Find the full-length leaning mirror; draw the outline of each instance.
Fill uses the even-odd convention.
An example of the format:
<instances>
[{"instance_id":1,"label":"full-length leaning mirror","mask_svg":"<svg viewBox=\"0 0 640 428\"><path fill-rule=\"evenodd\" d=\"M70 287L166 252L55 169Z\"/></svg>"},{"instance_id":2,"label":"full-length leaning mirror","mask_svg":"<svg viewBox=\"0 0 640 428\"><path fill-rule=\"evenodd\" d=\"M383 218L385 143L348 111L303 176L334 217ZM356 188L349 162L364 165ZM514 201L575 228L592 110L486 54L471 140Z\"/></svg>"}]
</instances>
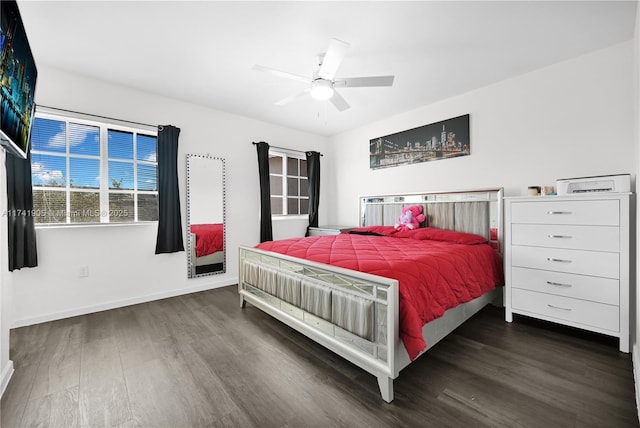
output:
<instances>
[{"instance_id":1,"label":"full-length leaning mirror","mask_svg":"<svg viewBox=\"0 0 640 428\"><path fill-rule=\"evenodd\" d=\"M188 277L190 278L221 273L225 273L225 252L226 248L225 235L225 162L223 158L212 157L208 155L187 154L187 239Z\"/></svg>"}]
</instances>

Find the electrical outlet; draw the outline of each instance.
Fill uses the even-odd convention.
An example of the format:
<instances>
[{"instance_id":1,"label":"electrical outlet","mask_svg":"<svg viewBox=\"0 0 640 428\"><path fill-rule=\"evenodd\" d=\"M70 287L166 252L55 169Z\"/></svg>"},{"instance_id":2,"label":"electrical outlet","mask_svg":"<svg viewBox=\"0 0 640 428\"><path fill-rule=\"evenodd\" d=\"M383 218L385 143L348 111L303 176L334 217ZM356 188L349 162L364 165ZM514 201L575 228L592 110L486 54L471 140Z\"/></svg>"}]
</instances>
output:
<instances>
[{"instance_id":1,"label":"electrical outlet","mask_svg":"<svg viewBox=\"0 0 640 428\"><path fill-rule=\"evenodd\" d=\"M79 268L79 277L88 277L89 275L89 267L88 265L84 265Z\"/></svg>"}]
</instances>

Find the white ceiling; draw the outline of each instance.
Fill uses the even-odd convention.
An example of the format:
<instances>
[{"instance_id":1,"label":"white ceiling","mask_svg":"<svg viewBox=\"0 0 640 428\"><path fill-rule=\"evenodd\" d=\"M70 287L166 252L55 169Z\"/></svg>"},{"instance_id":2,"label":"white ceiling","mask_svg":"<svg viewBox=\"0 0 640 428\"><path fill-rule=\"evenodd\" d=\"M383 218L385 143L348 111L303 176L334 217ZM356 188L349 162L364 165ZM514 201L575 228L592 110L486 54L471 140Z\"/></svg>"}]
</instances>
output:
<instances>
[{"instance_id":1,"label":"white ceiling","mask_svg":"<svg viewBox=\"0 0 640 428\"><path fill-rule=\"evenodd\" d=\"M467 1L354 2L132 1L18 1L37 65L60 69L320 135L332 135L598 49L631 39L634 32L636 1ZM316 55L325 51L332 37L347 41L351 46L337 74L343 77L394 74L395 82L391 88L344 88L339 91L352 107L340 114L331 104L303 97L284 107L273 106L275 102L303 90L306 84L251 70L257 64L308 77L317 69Z\"/></svg>"}]
</instances>

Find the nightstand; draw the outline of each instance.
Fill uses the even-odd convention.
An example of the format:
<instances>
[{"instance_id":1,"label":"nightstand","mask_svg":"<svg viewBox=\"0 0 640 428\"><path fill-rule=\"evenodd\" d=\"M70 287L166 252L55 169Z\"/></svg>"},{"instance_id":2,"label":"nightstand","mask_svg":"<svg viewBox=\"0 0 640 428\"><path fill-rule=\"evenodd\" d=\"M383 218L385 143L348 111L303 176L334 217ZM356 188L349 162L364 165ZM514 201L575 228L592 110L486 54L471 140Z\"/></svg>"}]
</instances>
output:
<instances>
[{"instance_id":1,"label":"nightstand","mask_svg":"<svg viewBox=\"0 0 640 428\"><path fill-rule=\"evenodd\" d=\"M505 199L505 297L506 321L511 322L515 313L559 323L619 338L620 351L629 353L630 339L629 287L630 281L630 216L633 194L625 193L609 193L562 196L512 197Z\"/></svg>"},{"instance_id":2,"label":"nightstand","mask_svg":"<svg viewBox=\"0 0 640 428\"><path fill-rule=\"evenodd\" d=\"M354 227L341 226L331 225L325 225L327 226L311 227L309 229L309 236L332 235L336 235L354 229Z\"/></svg>"}]
</instances>

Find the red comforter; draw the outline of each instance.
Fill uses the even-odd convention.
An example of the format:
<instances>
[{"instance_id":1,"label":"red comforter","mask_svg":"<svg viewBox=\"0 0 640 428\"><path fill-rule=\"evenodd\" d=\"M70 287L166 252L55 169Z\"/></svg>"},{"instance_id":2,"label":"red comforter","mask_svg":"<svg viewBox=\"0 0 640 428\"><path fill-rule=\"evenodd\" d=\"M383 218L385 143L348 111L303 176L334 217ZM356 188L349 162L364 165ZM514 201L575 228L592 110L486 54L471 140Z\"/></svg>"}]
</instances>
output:
<instances>
[{"instance_id":1,"label":"red comforter","mask_svg":"<svg viewBox=\"0 0 640 428\"><path fill-rule=\"evenodd\" d=\"M381 233L388 236L348 234L308 237L266 242L258 245L257 248L399 280L400 335L411 359L416 357L427 347L421 332L423 325L443 315L446 310L471 300L503 284L502 264L500 256L487 244L485 239L476 235L426 228L396 233L391 227L367 228L367 233Z\"/></svg>"},{"instance_id":2,"label":"red comforter","mask_svg":"<svg viewBox=\"0 0 640 428\"><path fill-rule=\"evenodd\" d=\"M223 224L194 224L190 226L191 233L196 234L196 256L200 257L219 251L223 250L224 243L223 234Z\"/></svg>"}]
</instances>

